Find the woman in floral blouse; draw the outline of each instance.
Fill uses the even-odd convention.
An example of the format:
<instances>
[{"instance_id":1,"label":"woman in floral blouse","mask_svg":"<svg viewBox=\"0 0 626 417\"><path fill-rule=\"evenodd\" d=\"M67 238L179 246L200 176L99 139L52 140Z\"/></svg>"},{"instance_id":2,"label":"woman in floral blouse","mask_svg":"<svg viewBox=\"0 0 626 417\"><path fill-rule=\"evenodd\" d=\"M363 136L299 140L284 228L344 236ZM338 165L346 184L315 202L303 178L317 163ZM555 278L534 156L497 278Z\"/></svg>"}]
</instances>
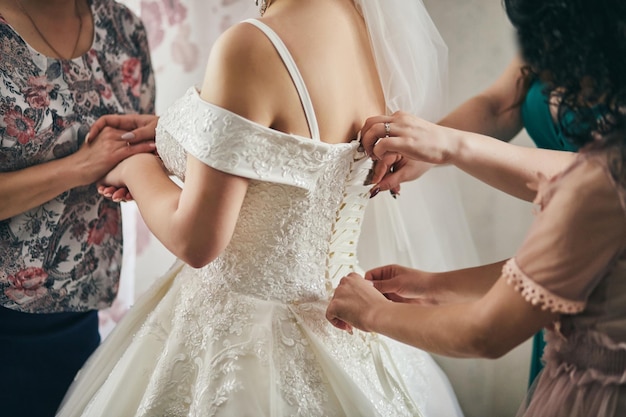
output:
<instances>
[{"instance_id":1,"label":"woman in floral blouse","mask_svg":"<svg viewBox=\"0 0 626 417\"><path fill-rule=\"evenodd\" d=\"M99 343L97 310L109 306L116 295L122 258L122 231L119 205L101 198L93 184L121 160L135 153L154 151L153 143L121 139L122 132L110 128L91 138L85 137L91 124L101 115L115 113L154 113L155 91L146 35L142 22L124 6L109 0L0 0L0 356L4 361L0 384L0 405L3 416L52 416L76 372Z\"/></svg>"}]
</instances>

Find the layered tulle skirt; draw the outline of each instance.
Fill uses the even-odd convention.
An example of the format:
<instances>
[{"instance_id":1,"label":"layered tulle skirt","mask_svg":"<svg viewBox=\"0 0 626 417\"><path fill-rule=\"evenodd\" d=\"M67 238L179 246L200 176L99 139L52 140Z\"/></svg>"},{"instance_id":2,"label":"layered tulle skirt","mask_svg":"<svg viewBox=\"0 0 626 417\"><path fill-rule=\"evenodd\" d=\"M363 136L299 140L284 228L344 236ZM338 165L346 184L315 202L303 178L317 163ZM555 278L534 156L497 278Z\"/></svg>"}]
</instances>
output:
<instances>
[{"instance_id":1,"label":"layered tulle skirt","mask_svg":"<svg viewBox=\"0 0 626 417\"><path fill-rule=\"evenodd\" d=\"M352 335L334 328L325 319L326 300L291 303L261 299L248 295L212 288L199 271L178 264L139 301L103 344L80 373L65 400L59 416L204 416L460 416L458 405L445 377L427 354L372 334L357 332Z\"/></svg>"}]
</instances>

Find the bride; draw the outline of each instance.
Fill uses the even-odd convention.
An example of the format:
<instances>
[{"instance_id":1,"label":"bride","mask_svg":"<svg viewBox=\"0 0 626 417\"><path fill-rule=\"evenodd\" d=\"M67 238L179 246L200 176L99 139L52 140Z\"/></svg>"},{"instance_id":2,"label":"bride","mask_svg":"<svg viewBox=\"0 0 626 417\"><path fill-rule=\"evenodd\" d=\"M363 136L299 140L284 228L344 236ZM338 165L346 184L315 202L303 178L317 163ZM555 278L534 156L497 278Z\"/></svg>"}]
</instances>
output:
<instances>
[{"instance_id":1,"label":"bride","mask_svg":"<svg viewBox=\"0 0 626 417\"><path fill-rule=\"evenodd\" d=\"M461 416L460 409L443 373L427 354L375 335L358 332L351 335L336 329L325 319L326 305L339 278L359 269L355 256L364 210L370 196L367 181L372 162L359 149L358 131L366 117L404 107L422 114L437 104L442 60L439 37L420 0L274 0L261 2L262 19L243 21L223 34L212 50L201 91L192 88L159 119L156 140L161 161L152 155L136 155L122 162L102 180L105 184L131 194L151 231L181 260L137 303L80 372L57 415L66 416ZM102 122L120 126L130 122L122 116L110 116ZM185 182L182 190L170 180L162 165ZM142 118L148 131L156 121Z\"/></svg>"}]
</instances>

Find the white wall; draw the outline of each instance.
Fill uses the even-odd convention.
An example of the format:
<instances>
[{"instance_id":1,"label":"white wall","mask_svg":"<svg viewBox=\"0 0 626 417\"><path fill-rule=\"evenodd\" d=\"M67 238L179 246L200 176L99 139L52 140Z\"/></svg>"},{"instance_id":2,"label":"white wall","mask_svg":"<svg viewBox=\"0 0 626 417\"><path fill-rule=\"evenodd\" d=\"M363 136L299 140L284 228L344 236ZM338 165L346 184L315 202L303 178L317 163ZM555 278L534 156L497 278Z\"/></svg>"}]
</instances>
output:
<instances>
[{"instance_id":1,"label":"white wall","mask_svg":"<svg viewBox=\"0 0 626 417\"><path fill-rule=\"evenodd\" d=\"M513 31L507 19L500 0L423 0L449 49L449 105L450 111L468 98L489 86L501 73L516 53ZM529 370L530 346L528 341L499 360L477 360L435 357L451 380L463 409L467 417L501 417L514 415L525 394ZM472 233L481 262L488 262L501 260L514 254L532 220L531 208L529 204L495 191L464 174L460 174L461 187ZM513 142L519 145L532 146L532 142L523 131Z\"/></svg>"}]
</instances>

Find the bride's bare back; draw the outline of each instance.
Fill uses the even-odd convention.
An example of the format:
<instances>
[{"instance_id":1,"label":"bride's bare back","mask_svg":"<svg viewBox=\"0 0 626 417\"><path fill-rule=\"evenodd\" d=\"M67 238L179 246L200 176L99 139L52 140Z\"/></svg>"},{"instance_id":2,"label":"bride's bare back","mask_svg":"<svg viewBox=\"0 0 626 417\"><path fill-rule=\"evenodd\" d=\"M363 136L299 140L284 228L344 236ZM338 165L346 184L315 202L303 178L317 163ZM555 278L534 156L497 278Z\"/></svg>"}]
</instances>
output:
<instances>
[{"instance_id":1,"label":"bride's bare back","mask_svg":"<svg viewBox=\"0 0 626 417\"><path fill-rule=\"evenodd\" d=\"M383 95L371 50L366 26L352 0L273 0L263 20L284 42L302 75L313 104L322 140L329 143L343 143L355 139L364 120L372 114L384 113L385 107ZM229 245L249 184L248 179L218 171L188 154L183 191L162 174L160 165L149 158L132 158L107 175L107 181L117 186L126 186L135 198L144 219L154 234L172 253L192 266L201 267L215 259ZM307 121L294 82L273 44L259 28L247 23L233 26L221 36L212 49L201 91L201 97L204 101L235 113L258 124L291 134L310 137Z\"/></svg>"},{"instance_id":2,"label":"bride's bare back","mask_svg":"<svg viewBox=\"0 0 626 417\"><path fill-rule=\"evenodd\" d=\"M318 121L322 140L329 143L345 142L354 139L364 120L370 115L385 113L384 99L372 53L366 27L352 0L273 0L261 20L273 29L283 41L294 58L310 94ZM281 131L306 136L310 134L297 91L283 62L267 37L255 26L240 23L227 31L217 42L211 55L202 92L203 98L259 123Z\"/></svg>"}]
</instances>

